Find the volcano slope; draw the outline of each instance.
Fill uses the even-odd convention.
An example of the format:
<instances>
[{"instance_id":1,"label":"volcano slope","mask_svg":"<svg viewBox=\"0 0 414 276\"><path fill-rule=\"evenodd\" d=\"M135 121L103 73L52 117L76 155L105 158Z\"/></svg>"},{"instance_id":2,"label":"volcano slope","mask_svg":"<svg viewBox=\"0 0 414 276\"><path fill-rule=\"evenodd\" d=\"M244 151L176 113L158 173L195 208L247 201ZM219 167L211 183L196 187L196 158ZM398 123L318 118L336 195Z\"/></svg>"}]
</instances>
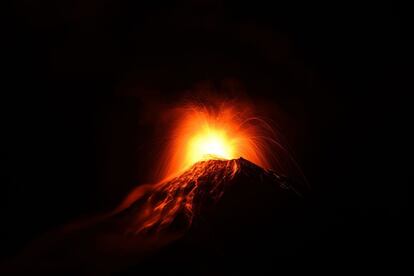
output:
<instances>
[{"instance_id":1,"label":"volcano slope","mask_svg":"<svg viewBox=\"0 0 414 276\"><path fill-rule=\"evenodd\" d=\"M233 271L239 269L243 271L243 266L256 266L275 261L274 257L293 256L300 245L299 241L303 235L304 202L298 188L286 178L273 171L264 169L242 158L230 160L211 160L198 162L181 175L159 185L145 194L117 215L119 219L124 220L130 231L143 234L166 233L180 232L184 234L180 239L162 249L139 265L136 269L157 269L161 272L176 271L181 273L185 272L185 267L192 267L191 271L196 271L217 274L223 265ZM141 218L143 213L151 214L148 217Z\"/></svg>"},{"instance_id":2,"label":"volcano slope","mask_svg":"<svg viewBox=\"0 0 414 276\"><path fill-rule=\"evenodd\" d=\"M17 271L42 271L103 272L114 271L135 272L147 270L154 273L171 272L178 273L217 274L218 267L227 266L230 270L234 266L242 271L244 266L249 265L256 266L268 262L274 263L274 256L286 256L295 253L298 238L302 231L302 198L293 185L285 178L272 171L264 169L242 158L231 160L210 160L198 162L182 174L169 180L153 185L139 186L116 211L102 216L73 223L51 232L34 242L19 256L7 265L8 270Z\"/></svg>"},{"instance_id":3,"label":"volcano slope","mask_svg":"<svg viewBox=\"0 0 414 276\"><path fill-rule=\"evenodd\" d=\"M128 200L122 211L116 214L113 219L122 221L128 232L135 234L154 234L162 232L172 232L190 228L194 224L199 224L201 220L220 218L226 210L231 209L231 216L225 218L226 220L235 218L239 216L245 220L253 220L258 216L266 215L266 210L270 211L275 207L285 205L288 198L296 197L300 194L285 178L272 171L264 169L242 158L230 160L212 160L200 161L179 176L153 186L144 189L134 198Z\"/></svg>"}]
</instances>

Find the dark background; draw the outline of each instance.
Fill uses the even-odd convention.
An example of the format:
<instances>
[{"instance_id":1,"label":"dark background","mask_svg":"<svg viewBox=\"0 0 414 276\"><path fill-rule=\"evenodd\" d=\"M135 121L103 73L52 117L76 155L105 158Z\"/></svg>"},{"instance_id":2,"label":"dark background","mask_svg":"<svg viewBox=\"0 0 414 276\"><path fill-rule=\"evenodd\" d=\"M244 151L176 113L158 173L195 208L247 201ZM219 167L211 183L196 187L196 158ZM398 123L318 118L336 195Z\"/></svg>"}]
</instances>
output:
<instances>
[{"instance_id":1,"label":"dark background","mask_svg":"<svg viewBox=\"0 0 414 276\"><path fill-rule=\"evenodd\" d=\"M408 114L402 103L402 95L410 91L408 87L411 66L409 62L407 8L390 4L363 5L359 3L329 4L284 2L276 4L244 4L237 1L179 1L161 6L133 1L14 1L13 18L7 24L4 36L6 68L1 104L1 256L8 257L18 253L28 242L47 230L77 218L110 210L137 184L150 181L149 171L156 160L157 144L155 119L165 107L190 94L189 90L201 86L234 95L243 90L243 97L264 104L280 127L313 189L309 196L311 229L303 229L303 233L313 233L294 255L300 259L314 258L320 261L328 257L352 263L356 260L404 260L407 234L407 184L403 142Z\"/></svg>"}]
</instances>

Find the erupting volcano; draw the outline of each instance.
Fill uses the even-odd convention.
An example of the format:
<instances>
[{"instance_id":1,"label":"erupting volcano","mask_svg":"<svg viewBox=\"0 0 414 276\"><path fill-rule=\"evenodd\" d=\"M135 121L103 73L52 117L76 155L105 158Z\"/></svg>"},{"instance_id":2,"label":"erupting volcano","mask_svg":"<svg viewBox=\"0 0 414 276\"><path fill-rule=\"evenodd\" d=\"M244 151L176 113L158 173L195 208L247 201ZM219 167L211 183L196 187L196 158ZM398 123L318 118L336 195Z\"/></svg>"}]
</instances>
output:
<instances>
[{"instance_id":1,"label":"erupting volcano","mask_svg":"<svg viewBox=\"0 0 414 276\"><path fill-rule=\"evenodd\" d=\"M175 109L172 113L172 128L168 134L167 146L162 158L160 174L162 180L155 184L138 187L124 202L119 209L119 216L124 217L128 231L136 234L143 233L157 233L163 230L178 228L186 229L200 216L212 209L225 193L240 181L244 182L248 181L253 185L260 185L272 183L276 187L281 187L293 189L281 176L268 168L272 166L272 161L277 160L275 145L280 147L274 131L264 120L252 115L251 109L248 105L232 102L220 102L219 104L208 106L191 104ZM261 187L251 187L256 190Z\"/></svg>"}]
</instances>

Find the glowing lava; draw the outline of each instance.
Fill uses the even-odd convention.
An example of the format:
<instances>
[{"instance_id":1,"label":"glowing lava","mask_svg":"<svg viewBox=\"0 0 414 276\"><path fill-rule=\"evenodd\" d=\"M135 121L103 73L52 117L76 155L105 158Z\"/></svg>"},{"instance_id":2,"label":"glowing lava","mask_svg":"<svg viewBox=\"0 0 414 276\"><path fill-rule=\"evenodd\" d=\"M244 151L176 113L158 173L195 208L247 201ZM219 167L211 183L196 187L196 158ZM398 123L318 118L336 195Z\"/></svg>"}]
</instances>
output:
<instances>
[{"instance_id":1,"label":"glowing lava","mask_svg":"<svg viewBox=\"0 0 414 276\"><path fill-rule=\"evenodd\" d=\"M232 141L228 138L224 130L212 129L209 125L205 125L199 134L195 135L188 143L187 155L188 163L192 164L202 160L219 158L220 159L234 159L234 145L232 145Z\"/></svg>"},{"instance_id":2,"label":"glowing lava","mask_svg":"<svg viewBox=\"0 0 414 276\"><path fill-rule=\"evenodd\" d=\"M270 168L271 151L269 150L274 142L274 133L270 126L261 119L253 115L250 106L236 102L225 101L209 105L195 104L187 104L173 110L169 116L169 119L172 123L172 129L166 134L167 142L166 149L163 153L160 171L157 179L163 179L178 175L190 167L197 162L205 160L214 159L228 160L242 157L256 164L265 168Z\"/></svg>"}]
</instances>

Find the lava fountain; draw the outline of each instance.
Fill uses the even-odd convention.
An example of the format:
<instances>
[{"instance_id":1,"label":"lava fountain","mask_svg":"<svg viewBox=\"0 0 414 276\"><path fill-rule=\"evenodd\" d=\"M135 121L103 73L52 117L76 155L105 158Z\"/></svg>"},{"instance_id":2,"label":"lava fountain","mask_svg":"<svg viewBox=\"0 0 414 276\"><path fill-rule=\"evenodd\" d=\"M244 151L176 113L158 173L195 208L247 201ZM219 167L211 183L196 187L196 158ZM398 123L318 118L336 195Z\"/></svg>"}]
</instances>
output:
<instances>
[{"instance_id":1,"label":"lava fountain","mask_svg":"<svg viewBox=\"0 0 414 276\"><path fill-rule=\"evenodd\" d=\"M250 105L234 101L221 101L208 105L197 103L188 103L176 108L170 113L171 127L167 134L167 139L166 148L161 157L161 165L158 176L162 179L168 178L179 175L194 164L200 161L212 159L230 160L242 157L264 168L271 168L275 157L272 153L272 147L274 150L275 145L280 145L277 141L276 133L268 123L262 118L255 116Z\"/></svg>"}]
</instances>

